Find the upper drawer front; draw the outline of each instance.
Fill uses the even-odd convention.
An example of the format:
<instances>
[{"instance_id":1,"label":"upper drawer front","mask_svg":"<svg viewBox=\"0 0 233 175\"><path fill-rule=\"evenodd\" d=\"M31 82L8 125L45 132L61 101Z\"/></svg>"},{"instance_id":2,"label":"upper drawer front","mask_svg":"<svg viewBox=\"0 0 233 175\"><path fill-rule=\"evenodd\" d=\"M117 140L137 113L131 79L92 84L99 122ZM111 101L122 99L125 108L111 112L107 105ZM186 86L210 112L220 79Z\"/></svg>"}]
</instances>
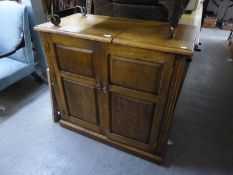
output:
<instances>
[{"instance_id":1,"label":"upper drawer front","mask_svg":"<svg viewBox=\"0 0 233 175\"><path fill-rule=\"evenodd\" d=\"M61 44L56 44L55 46L56 50L57 58L58 65L60 70L88 77L93 78L94 76L93 56L93 50L86 49L73 47L60 45Z\"/></svg>"},{"instance_id":2,"label":"upper drawer front","mask_svg":"<svg viewBox=\"0 0 233 175\"><path fill-rule=\"evenodd\" d=\"M136 90L144 91L145 92L155 94L159 93L162 78L163 66L162 64L145 61L137 60L115 56L111 56L110 59L110 84L111 84L131 89Z\"/></svg>"}]
</instances>

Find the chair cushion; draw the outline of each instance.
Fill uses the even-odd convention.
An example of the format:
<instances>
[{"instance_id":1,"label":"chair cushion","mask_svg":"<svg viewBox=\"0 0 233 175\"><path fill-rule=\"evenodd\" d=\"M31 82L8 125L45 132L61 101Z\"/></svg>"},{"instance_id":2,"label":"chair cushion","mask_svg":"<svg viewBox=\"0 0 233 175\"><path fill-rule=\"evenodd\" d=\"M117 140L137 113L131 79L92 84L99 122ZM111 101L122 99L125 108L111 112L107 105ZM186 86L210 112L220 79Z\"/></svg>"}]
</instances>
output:
<instances>
[{"instance_id":1,"label":"chair cushion","mask_svg":"<svg viewBox=\"0 0 233 175\"><path fill-rule=\"evenodd\" d=\"M27 26L25 26L25 22L27 21L27 14L25 5L21 4L16 3L18 2L8 1L0 1L0 49L0 53L5 53L12 49L20 40L20 36L22 32L28 33L28 31L25 31ZM18 60L22 62L28 63L27 57L30 56L25 47L21 49L14 54L8 57Z\"/></svg>"},{"instance_id":2,"label":"chair cushion","mask_svg":"<svg viewBox=\"0 0 233 175\"><path fill-rule=\"evenodd\" d=\"M112 2L123 4L134 4L149 5L157 5L158 4L158 0L112 0Z\"/></svg>"},{"instance_id":3,"label":"chair cushion","mask_svg":"<svg viewBox=\"0 0 233 175\"><path fill-rule=\"evenodd\" d=\"M0 60L0 90L1 90L19 80L29 74L33 71L33 67L29 65L18 61L10 58L3 58L1 59Z\"/></svg>"}]
</instances>

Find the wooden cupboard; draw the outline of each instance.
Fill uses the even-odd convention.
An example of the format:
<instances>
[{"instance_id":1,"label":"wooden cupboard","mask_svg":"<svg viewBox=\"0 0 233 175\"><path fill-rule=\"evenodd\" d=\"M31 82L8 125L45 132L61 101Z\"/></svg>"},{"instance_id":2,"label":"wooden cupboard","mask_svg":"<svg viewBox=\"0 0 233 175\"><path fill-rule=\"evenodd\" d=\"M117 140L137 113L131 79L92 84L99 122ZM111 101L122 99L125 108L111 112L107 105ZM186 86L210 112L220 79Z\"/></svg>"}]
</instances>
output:
<instances>
[{"instance_id":1,"label":"wooden cupboard","mask_svg":"<svg viewBox=\"0 0 233 175\"><path fill-rule=\"evenodd\" d=\"M188 66L188 61L192 53L195 40L195 27L182 25L177 28L175 37L171 40L167 39L166 35L169 28L169 24L149 21L132 20L126 19L89 15L82 17L79 13L62 19L61 25L57 27L49 23L39 25L34 29L40 32L48 62L52 87L55 95L61 125L89 136L152 161L161 163L168 138L169 129L172 122L172 116L175 106Z\"/></svg>"}]
</instances>

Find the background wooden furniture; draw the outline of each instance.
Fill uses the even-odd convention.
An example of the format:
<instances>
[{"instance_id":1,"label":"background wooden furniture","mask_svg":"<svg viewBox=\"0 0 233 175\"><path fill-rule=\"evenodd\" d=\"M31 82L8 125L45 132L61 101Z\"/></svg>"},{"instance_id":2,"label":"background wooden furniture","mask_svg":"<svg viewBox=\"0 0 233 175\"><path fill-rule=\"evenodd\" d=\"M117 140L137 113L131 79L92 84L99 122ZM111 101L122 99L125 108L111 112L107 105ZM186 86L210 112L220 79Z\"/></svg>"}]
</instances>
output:
<instances>
[{"instance_id":1,"label":"background wooden furniture","mask_svg":"<svg viewBox=\"0 0 233 175\"><path fill-rule=\"evenodd\" d=\"M62 126L66 127L102 141L109 144L155 162L161 162L163 157L168 138L169 129L172 122L172 116L175 106L187 69L189 59L193 52L196 30L194 26L179 25L173 40L167 39L167 34L169 27L169 23L161 23L149 21L133 20L100 16L90 15L82 17L79 13L62 19L61 25L57 27L49 23L39 25L35 29L40 32L46 54L51 76L52 85L58 104L61 119L60 122Z\"/></svg>"},{"instance_id":2,"label":"background wooden furniture","mask_svg":"<svg viewBox=\"0 0 233 175\"><path fill-rule=\"evenodd\" d=\"M49 16L51 13L51 9L53 4L53 9L55 14L59 15L61 17L67 16L73 14L75 12L79 12L80 10L81 9L75 7L78 6L86 6L86 0L43 0L43 5L46 12Z\"/></svg>"},{"instance_id":3,"label":"background wooden furniture","mask_svg":"<svg viewBox=\"0 0 233 175\"><path fill-rule=\"evenodd\" d=\"M120 17L138 19L148 20L161 21L167 21L168 19L168 11L164 6L160 4L159 0L93 0L94 6L94 14L99 15L111 16L116 17Z\"/></svg>"}]
</instances>

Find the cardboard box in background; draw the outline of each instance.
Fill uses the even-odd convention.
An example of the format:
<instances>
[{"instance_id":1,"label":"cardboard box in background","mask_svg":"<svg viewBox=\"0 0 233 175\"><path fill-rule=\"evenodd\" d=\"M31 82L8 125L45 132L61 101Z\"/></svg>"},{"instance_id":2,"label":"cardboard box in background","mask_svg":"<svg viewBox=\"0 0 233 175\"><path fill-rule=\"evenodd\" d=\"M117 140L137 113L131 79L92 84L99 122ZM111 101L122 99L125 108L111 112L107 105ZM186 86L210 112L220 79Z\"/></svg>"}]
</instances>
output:
<instances>
[{"instance_id":1,"label":"cardboard box in background","mask_svg":"<svg viewBox=\"0 0 233 175\"><path fill-rule=\"evenodd\" d=\"M222 28L223 30L227 30L231 31L233 28L233 21L226 21L222 23Z\"/></svg>"},{"instance_id":2,"label":"cardboard box in background","mask_svg":"<svg viewBox=\"0 0 233 175\"><path fill-rule=\"evenodd\" d=\"M215 28L216 27L217 19L215 16L207 16L204 18L204 22L203 27L208 28Z\"/></svg>"}]
</instances>

